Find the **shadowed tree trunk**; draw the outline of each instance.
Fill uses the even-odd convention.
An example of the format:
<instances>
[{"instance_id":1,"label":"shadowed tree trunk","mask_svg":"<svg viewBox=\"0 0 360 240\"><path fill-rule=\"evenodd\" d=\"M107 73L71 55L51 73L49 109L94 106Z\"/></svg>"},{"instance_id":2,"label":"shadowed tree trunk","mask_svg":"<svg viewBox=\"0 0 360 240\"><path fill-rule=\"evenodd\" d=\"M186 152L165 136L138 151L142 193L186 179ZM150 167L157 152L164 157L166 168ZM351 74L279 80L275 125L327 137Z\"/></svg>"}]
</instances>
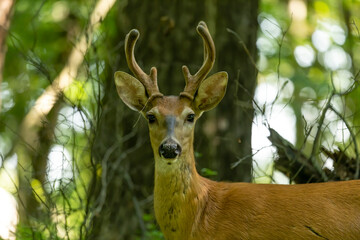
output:
<instances>
[{"instance_id":1,"label":"shadowed tree trunk","mask_svg":"<svg viewBox=\"0 0 360 240\"><path fill-rule=\"evenodd\" d=\"M229 1L217 1L217 7L216 36L215 41L217 45L218 56L217 63L217 68L229 72L229 81L226 96L217 110L219 135L222 135L216 156L219 162L220 178L226 180L250 182L252 178L251 137L251 130L254 111L252 101L256 84L256 80L257 72L255 64L257 57L256 41L258 25L257 21L258 5L258 0L248 1ZM230 169L230 165L242 158L245 158L234 170ZM234 31L237 36L229 33L227 29Z\"/></svg>"},{"instance_id":2,"label":"shadowed tree trunk","mask_svg":"<svg viewBox=\"0 0 360 240\"><path fill-rule=\"evenodd\" d=\"M196 67L201 67L203 50L202 44L195 30L197 24L204 14L204 7L197 8L196 3L178 1L170 3L170 2L131 1L125 6L119 6L118 35L108 42L110 50L121 43L115 55L120 56L120 61L114 61L114 56L110 57L105 87L101 120L93 150L96 164L102 165L102 175L100 180L94 177L92 187L93 217L89 224L94 228L88 235L88 239L134 239L136 235L145 237L145 224L142 219L144 212L152 211L153 171L153 155L149 140L147 125L143 119L139 119L139 114L128 109L120 100L116 92L113 75L116 70L129 71L124 56L123 43L125 36L130 29L135 28L139 29L141 35L135 51L137 60L145 72L149 72L150 67L154 66L158 67L158 79L161 92L167 95L179 94L185 85L181 70L183 64L187 63L193 72ZM195 14L196 8L200 11L199 15ZM158 9L150 13L149 9ZM198 15L195 19L193 15Z\"/></svg>"}]
</instances>

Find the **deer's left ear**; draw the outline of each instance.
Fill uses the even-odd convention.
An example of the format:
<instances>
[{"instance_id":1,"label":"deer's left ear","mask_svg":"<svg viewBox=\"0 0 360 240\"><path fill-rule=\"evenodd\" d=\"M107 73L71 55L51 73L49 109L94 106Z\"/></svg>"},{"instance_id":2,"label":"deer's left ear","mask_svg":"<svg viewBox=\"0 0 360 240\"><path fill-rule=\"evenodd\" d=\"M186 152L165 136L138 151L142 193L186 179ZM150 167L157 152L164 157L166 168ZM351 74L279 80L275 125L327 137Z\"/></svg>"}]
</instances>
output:
<instances>
[{"instance_id":1,"label":"deer's left ear","mask_svg":"<svg viewBox=\"0 0 360 240\"><path fill-rule=\"evenodd\" d=\"M217 73L212 75L201 82L194 100L195 106L201 111L207 111L212 109L213 108L221 101L225 94L228 80L228 74L225 72L219 72Z\"/></svg>"},{"instance_id":2,"label":"deer's left ear","mask_svg":"<svg viewBox=\"0 0 360 240\"><path fill-rule=\"evenodd\" d=\"M138 111L142 111L148 99L146 95L146 91L145 88L141 82L137 79L129 74L126 73L121 71L119 71L114 74L116 88L118 93L120 97L127 106L133 110Z\"/></svg>"}]
</instances>

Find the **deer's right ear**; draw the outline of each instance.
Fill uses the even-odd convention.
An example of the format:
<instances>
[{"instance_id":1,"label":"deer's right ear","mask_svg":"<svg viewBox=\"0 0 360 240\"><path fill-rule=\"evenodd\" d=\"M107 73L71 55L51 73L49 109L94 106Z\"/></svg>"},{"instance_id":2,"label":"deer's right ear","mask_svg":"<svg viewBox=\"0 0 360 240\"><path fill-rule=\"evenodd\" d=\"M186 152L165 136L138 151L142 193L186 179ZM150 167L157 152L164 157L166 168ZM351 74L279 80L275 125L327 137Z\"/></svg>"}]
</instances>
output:
<instances>
[{"instance_id":1,"label":"deer's right ear","mask_svg":"<svg viewBox=\"0 0 360 240\"><path fill-rule=\"evenodd\" d=\"M148 99L146 93L145 87L143 85L139 80L127 73L120 71L119 71L115 73L114 77L117 90L118 93L123 102L130 108L135 111L139 111L143 110L145 106Z\"/></svg>"},{"instance_id":2,"label":"deer's right ear","mask_svg":"<svg viewBox=\"0 0 360 240\"><path fill-rule=\"evenodd\" d=\"M197 94L194 99L195 105L200 111L207 111L213 108L221 101L225 94L228 80L228 74L225 72L218 72L207 78L201 82L198 90Z\"/></svg>"}]
</instances>

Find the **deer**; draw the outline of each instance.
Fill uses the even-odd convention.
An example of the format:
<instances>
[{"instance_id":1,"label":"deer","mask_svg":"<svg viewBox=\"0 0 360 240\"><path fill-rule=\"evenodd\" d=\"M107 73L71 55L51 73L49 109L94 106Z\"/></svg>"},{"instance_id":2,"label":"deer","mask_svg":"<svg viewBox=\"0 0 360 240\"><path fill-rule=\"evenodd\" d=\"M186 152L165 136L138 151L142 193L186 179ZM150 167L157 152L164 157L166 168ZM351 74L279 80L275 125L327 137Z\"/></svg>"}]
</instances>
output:
<instances>
[{"instance_id":1,"label":"deer","mask_svg":"<svg viewBox=\"0 0 360 240\"><path fill-rule=\"evenodd\" d=\"M194 125L204 112L211 110L221 101L225 94L229 75L225 72L219 72L207 77L215 62L215 45L205 22L201 21L196 28L203 41L204 47L204 61L199 70L192 76L187 66L183 66L182 70L185 80L185 89L177 96L165 96L159 90L157 82L157 70L154 66L147 75L138 64L134 55L135 45L140 35L139 30L133 29L127 34L125 40L125 54L128 66L134 76L122 71L117 71L114 76L117 92L121 99L129 108L138 112L147 120L151 144L155 161L154 204L155 217L166 240L267 240L287 239L292 240L303 239L360 240L360 180L338 182L316 183L294 185L218 182L201 176L196 169L194 153Z\"/></svg>"}]
</instances>

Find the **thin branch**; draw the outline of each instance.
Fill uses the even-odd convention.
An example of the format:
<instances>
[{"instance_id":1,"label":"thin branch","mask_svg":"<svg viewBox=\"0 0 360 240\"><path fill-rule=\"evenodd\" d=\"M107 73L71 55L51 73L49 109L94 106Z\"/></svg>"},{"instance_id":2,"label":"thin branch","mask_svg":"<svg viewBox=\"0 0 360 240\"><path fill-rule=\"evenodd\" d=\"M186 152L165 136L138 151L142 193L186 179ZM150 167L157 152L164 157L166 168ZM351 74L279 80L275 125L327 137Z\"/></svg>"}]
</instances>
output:
<instances>
[{"instance_id":1,"label":"thin branch","mask_svg":"<svg viewBox=\"0 0 360 240\"><path fill-rule=\"evenodd\" d=\"M357 179L359 178L360 159L360 155L356 138L356 136L352 130L351 131L351 127L344 117L342 116L340 112L337 111L334 107L330 105L330 110L334 112L345 124L350 133L351 137L352 138L355 151L356 157L356 170L354 178Z\"/></svg>"},{"instance_id":2,"label":"thin branch","mask_svg":"<svg viewBox=\"0 0 360 240\"><path fill-rule=\"evenodd\" d=\"M32 188L28 180L33 178L33 172L34 168L32 156L29 152L30 151L38 152L43 143L41 140L40 131L43 127L43 123L48 121L48 117L54 110L62 98L64 90L70 86L74 81L83 62L86 54L91 46L94 33L114 4L116 0L98 0L96 5L90 16L89 24L83 33L79 36L79 40L74 46L63 69L59 74L45 90L42 95L38 98L33 106L23 120L20 129L19 134L22 141L18 141L15 150L18 156L19 166L23 166L24 170L19 168L19 174L24 181L20 181L20 183L24 184L23 188ZM27 203L25 202L25 207L21 205L19 211L20 215L20 219L26 219L27 211L26 207ZM23 201L27 201L35 192L24 196ZM56 116L52 116L53 119L57 119L58 113L57 111ZM22 194L20 190L19 194Z\"/></svg>"},{"instance_id":3,"label":"thin branch","mask_svg":"<svg viewBox=\"0 0 360 240\"><path fill-rule=\"evenodd\" d=\"M236 158L238 159L237 161L232 163L231 165L231 169L234 169L235 168L245 160L250 159L251 159L261 151L266 148L272 147L271 146L270 144L269 146L265 146L259 149L258 149L253 153L240 158L241 157Z\"/></svg>"},{"instance_id":4,"label":"thin branch","mask_svg":"<svg viewBox=\"0 0 360 240\"><path fill-rule=\"evenodd\" d=\"M318 123L317 130L313 144L312 150L310 156L310 160L312 161L313 165L321 175L326 182L328 178L321 169L319 165L316 161L316 157L319 149L320 139L321 138L320 136L322 132L322 126L324 122L327 111L330 109L331 105L331 101L335 93L333 90L328 98L328 100L322 111L322 113L319 119Z\"/></svg>"},{"instance_id":5,"label":"thin branch","mask_svg":"<svg viewBox=\"0 0 360 240\"><path fill-rule=\"evenodd\" d=\"M131 177L128 172L125 172L125 176L124 177L127 183L130 190L133 194L132 193L132 198L134 206L138 220L142 234L142 239L145 239L146 228L145 225L143 218L143 214L139 204L139 202L134 193L134 190L135 188L132 180Z\"/></svg>"},{"instance_id":6,"label":"thin branch","mask_svg":"<svg viewBox=\"0 0 360 240\"><path fill-rule=\"evenodd\" d=\"M24 119L21 129L22 134L26 142L33 145L36 138L36 132L34 128L44 119L51 110L64 90L72 84L83 61L86 53L91 45L94 32L105 17L114 4L116 0L100 0L97 4L91 15L89 24L85 32L80 36L79 40L75 45L70 54L66 64L60 73L55 79L51 85L46 88L44 92L37 100L34 105Z\"/></svg>"},{"instance_id":7,"label":"thin branch","mask_svg":"<svg viewBox=\"0 0 360 240\"><path fill-rule=\"evenodd\" d=\"M241 45L248 56L252 64L256 70L258 73L259 71L259 70L253 57L252 57L250 52L245 43L237 33L231 29L227 28L226 30L237 38L239 44Z\"/></svg>"}]
</instances>

